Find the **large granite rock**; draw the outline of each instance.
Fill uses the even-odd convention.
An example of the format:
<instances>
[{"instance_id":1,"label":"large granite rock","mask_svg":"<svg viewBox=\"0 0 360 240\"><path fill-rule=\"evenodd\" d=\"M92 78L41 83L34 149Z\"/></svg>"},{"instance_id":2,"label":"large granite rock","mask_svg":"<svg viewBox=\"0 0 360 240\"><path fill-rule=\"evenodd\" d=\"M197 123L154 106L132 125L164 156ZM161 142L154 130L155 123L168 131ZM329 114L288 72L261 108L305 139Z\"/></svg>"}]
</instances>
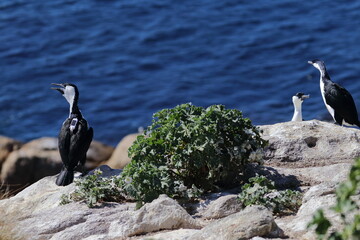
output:
<instances>
[{"instance_id":1,"label":"large granite rock","mask_svg":"<svg viewBox=\"0 0 360 240\"><path fill-rule=\"evenodd\" d=\"M30 184L46 176L57 174L60 170L62 165L61 159L57 149L57 138L49 138L45 137L31 141L22 146L20 149L11 153L3 164L1 172L1 180L14 188L20 188L28 184Z\"/></svg>"},{"instance_id":2,"label":"large granite rock","mask_svg":"<svg viewBox=\"0 0 360 240\"><path fill-rule=\"evenodd\" d=\"M144 237L141 237L135 239L148 240L188 240L191 236L200 231L201 230L193 229L178 229L178 230L162 232L154 234L150 234Z\"/></svg>"},{"instance_id":3,"label":"large granite rock","mask_svg":"<svg viewBox=\"0 0 360 240\"><path fill-rule=\"evenodd\" d=\"M112 155L114 151L114 147L107 145L95 140L93 140L91 144L87 153L87 159L85 164L85 168L88 170L94 169L100 165L105 163Z\"/></svg>"},{"instance_id":4,"label":"large granite rock","mask_svg":"<svg viewBox=\"0 0 360 240\"><path fill-rule=\"evenodd\" d=\"M335 204L336 200L335 190L336 188L336 184L330 183L321 183L323 184L316 185L310 188L305 194L302 201L302 205L299 210L295 217L279 219L276 220L277 224L287 233L287 235L294 239L313 239L317 239L314 229L308 229L307 226L312 219L314 213L319 209L323 209L327 218L330 219L334 226L341 226L340 216L330 209Z\"/></svg>"},{"instance_id":5,"label":"large granite rock","mask_svg":"<svg viewBox=\"0 0 360 240\"><path fill-rule=\"evenodd\" d=\"M137 133L133 133L135 134L130 134L126 136L119 142L109 160L103 164L108 165L113 168L123 169L131 160L128 155L128 150L129 148L133 143L136 139L139 134Z\"/></svg>"},{"instance_id":6,"label":"large granite rock","mask_svg":"<svg viewBox=\"0 0 360 240\"><path fill-rule=\"evenodd\" d=\"M210 203L202 214L203 219L214 219L223 218L235 213L239 212L242 208L240 201L238 199L238 195L234 194L229 194L231 195L222 196L219 198L215 200Z\"/></svg>"},{"instance_id":7,"label":"large granite rock","mask_svg":"<svg viewBox=\"0 0 360 240\"><path fill-rule=\"evenodd\" d=\"M282 231L278 227L275 222L271 212L266 208L262 206L251 206L246 208L242 211L231 215L222 219L216 221L210 224L205 227L200 231L189 237L189 240L226 240L249 239L256 236L261 236L282 237L283 235Z\"/></svg>"},{"instance_id":8,"label":"large granite rock","mask_svg":"<svg viewBox=\"0 0 360 240\"><path fill-rule=\"evenodd\" d=\"M61 157L58 151L58 142L57 138L46 137L42 138L36 139L25 144L19 149L11 152L4 163L1 172L1 181L15 189L31 184L46 176L54 175L60 172L62 165ZM93 141L90 146L87 156L87 161L85 166L88 170L94 168L109 158L113 151L113 148L96 141Z\"/></svg>"},{"instance_id":9,"label":"large granite rock","mask_svg":"<svg viewBox=\"0 0 360 240\"><path fill-rule=\"evenodd\" d=\"M272 166L300 167L319 166L333 164L343 162L351 162L356 158L360 156L360 132L358 128L352 128L339 126L332 123L322 122L316 120L297 122L288 122L271 125L259 126L263 132L262 137L270 142L265 152L265 161Z\"/></svg>"},{"instance_id":10,"label":"large granite rock","mask_svg":"<svg viewBox=\"0 0 360 240\"><path fill-rule=\"evenodd\" d=\"M159 198L150 203L146 204L137 211L131 213L125 217L120 218L112 222L109 229L109 236L133 236L161 230L186 228L193 229L201 228L201 225L194 219L174 200L164 195L160 195Z\"/></svg>"},{"instance_id":11,"label":"large granite rock","mask_svg":"<svg viewBox=\"0 0 360 240\"><path fill-rule=\"evenodd\" d=\"M55 177L46 177L27 188L12 198L0 201L0 212L2 217L0 220L0 239L4 239L7 236L11 236L15 239L59 239L64 240L69 239L127 239L132 236L162 230L169 230L183 228L192 229L196 229L201 227L198 222L194 219L174 200L162 195L157 199L150 203L146 204L138 210L135 210L135 203L108 203L96 208L89 208L83 203L72 203L65 205L59 205L62 194L68 194L74 190L74 183L64 187L55 185Z\"/></svg>"},{"instance_id":12,"label":"large granite rock","mask_svg":"<svg viewBox=\"0 0 360 240\"><path fill-rule=\"evenodd\" d=\"M296 168L292 167L288 168L285 166L281 167L259 166L254 165L250 167L247 171L250 177L256 176L254 174L264 175L269 179L275 182L276 186L282 188L289 188L294 189L303 186L303 187L317 185L323 183L329 183L336 184L346 180L351 167L353 163L339 163L337 164L333 164L326 166L310 167L306 167L302 168L300 166Z\"/></svg>"},{"instance_id":13,"label":"large granite rock","mask_svg":"<svg viewBox=\"0 0 360 240\"><path fill-rule=\"evenodd\" d=\"M3 136L0 135L0 170L3 163L11 152L19 149L22 145L22 143L16 140Z\"/></svg>"}]
</instances>

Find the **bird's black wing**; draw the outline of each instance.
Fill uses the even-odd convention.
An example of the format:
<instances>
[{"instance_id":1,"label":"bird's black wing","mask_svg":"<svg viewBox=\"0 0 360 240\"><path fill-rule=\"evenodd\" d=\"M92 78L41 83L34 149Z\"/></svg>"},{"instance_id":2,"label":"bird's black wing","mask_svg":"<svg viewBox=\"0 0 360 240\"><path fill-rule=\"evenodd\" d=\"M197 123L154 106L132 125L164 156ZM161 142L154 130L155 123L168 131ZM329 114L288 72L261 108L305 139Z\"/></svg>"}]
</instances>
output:
<instances>
[{"instance_id":1,"label":"bird's black wing","mask_svg":"<svg viewBox=\"0 0 360 240\"><path fill-rule=\"evenodd\" d=\"M83 153L84 151L84 155L83 157L80 161L81 164L84 165L86 160L86 155L87 151L89 148L93 138L93 129L94 128L90 127L87 132L87 133L84 145L83 148L84 146Z\"/></svg>"},{"instance_id":2,"label":"bird's black wing","mask_svg":"<svg viewBox=\"0 0 360 240\"><path fill-rule=\"evenodd\" d=\"M80 161L83 161L92 139L92 135L91 134L91 139L89 139L88 128L87 123L85 119L80 119L82 120L79 120L78 124L75 130L71 135L70 144L69 158L71 162L71 166L74 168L77 166Z\"/></svg>"},{"instance_id":3,"label":"bird's black wing","mask_svg":"<svg viewBox=\"0 0 360 240\"><path fill-rule=\"evenodd\" d=\"M332 84L325 85L325 97L326 103L332 107L335 111L335 115L336 114L342 117L347 122L351 124L355 124L358 123L358 116L356 107L353 99L351 95L346 89L335 83L330 83Z\"/></svg>"},{"instance_id":4,"label":"bird's black wing","mask_svg":"<svg viewBox=\"0 0 360 240\"><path fill-rule=\"evenodd\" d=\"M67 166L69 165L69 156L70 136L70 131L69 127L70 125L71 119L66 119L63 124L58 137L58 144L60 155L64 165Z\"/></svg>"}]
</instances>

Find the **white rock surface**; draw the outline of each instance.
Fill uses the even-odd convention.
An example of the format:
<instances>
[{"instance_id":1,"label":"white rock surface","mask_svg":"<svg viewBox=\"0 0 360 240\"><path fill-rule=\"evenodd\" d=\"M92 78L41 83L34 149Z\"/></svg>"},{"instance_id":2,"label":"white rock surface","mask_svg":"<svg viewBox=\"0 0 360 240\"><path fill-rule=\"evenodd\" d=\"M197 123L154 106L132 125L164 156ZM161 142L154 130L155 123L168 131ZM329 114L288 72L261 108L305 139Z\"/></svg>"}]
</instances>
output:
<instances>
[{"instance_id":1,"label":"white rock surface","mask_svg":"<svg viewBox=\"0 0 360 240\"><path fill-rule=\"evenodd\" d=\"M200 224L194 219L174 200L162 194L160 197L152 202L145 205L137 211L131 212L128 216L120 218L116 221L111 222L109 229L109 237L126 236L132 236L167 229L192 228L201 228Z\"/></svg>"},{"instance_id":2,"label":"white rock surface","mask_svg":"<svg viewBox=\"0 0 360 240\"><path fill-rule=\"evenodd\" d=\"M223 196L212 202L211 202L202 215L203 219L216 219L225 217L240 211L242 208L240 203L238 200L238 195L232 194L230 195Z\"/></svg>"},{"instance_id":3,"label":"white rock surface","mask_svg":"<svg viewBox=\"0 0 360 240\"><path fill-rule=\"evenodd\" d=\"M187 213L175 200L171 199L164 195L150 203L146 204L138 210L135 210L135 203L128 203L124 204L114 203L105 204L99 208L88 208L84 203L73 203L59 206L60 196L64 193L70 193L74 188L74 184L64 187L60 187L55 184L55 177L46 177L27 188L12 198L0 201L0 212L2 217L0 221L0 226L8 232L0 231L0 238L7 236L2 234L7 234L20 239L57 239L61 240L74 239L125 239L129 237L145 233L167 229L169 230L181 228L201 228L200 224Z\"/></svg>"},{"instance_id":4,"label":"white rock surface","mask_svg":"<svg viewBox=\"0 0 360 240\"><path fill-rule=\"evenodd\" d=\"M263 132L263 138L269 141L269 145L265 153L265 157L268 162L271 162L272 166L303 167L320 166L344 162L351 162L356 158L360 156L360 148L358 147L360 143L360 133L359 129L339 126L334 124L315 120L310 121L277 123L273 125L264 125L259 127Z\"/></svg>"},{"instance_id":5,"label":"white rock surface","mask_svg":"<svg viewBox=\"0 0 360 240\"><path fill-rule=\"evenodd\" d=\"M280 228L281 228L290 236L296 239L316 239L316 236L313 231L310 231L307 227L308 223L312 220L313 214L320 208L324 210L325 214L331 221L335 225L339 225L340 221L339 216L329 209L335 204L336 198L335 193L336 185L334 184L324 183L312 187L305 193L302 204L296 216L290 219L279 219L276 221Z\"/></svg>"},{"instance_id":6,"label":"white rock surface","mask_svg":"<svg viewBox=\"0 0 360 240\"><path fill-rule=\"evenodd\" d=\"M249 239L256 236L270 236L277 237L282 236L282 232L277 226L275 222L271 212L266 208L262 206L258 206L254 206L246 207L244 210L224 218L216 221L206 226L200 231L189 237L189 240L226 240Z\"/></svg>"},{"instance_id":7,"label":"white rock surface","mask_svg":"<svg viewBox=\"0 0 360 240\"><path fill-rule=\"evenodd\" d=\"M143 240L186 240L191 236L196 233L200 231L201 230L191 229L179 229L177 230L176 230L168 232L163 232L153 235L137 238L140 240L140 239Z\"/></svg>"}]
</instances>

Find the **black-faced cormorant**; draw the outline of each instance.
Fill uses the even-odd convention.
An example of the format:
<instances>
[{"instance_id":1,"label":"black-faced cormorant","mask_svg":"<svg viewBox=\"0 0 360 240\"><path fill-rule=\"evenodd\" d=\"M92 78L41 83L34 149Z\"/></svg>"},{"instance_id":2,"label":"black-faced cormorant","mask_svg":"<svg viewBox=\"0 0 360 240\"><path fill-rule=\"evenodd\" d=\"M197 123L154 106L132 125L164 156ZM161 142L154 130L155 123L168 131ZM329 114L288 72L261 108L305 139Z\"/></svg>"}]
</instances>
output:
<instances>
[{"instance_id":1,"label":"black-faced cormorant","mask_svg":"<svg viewBox=\"0 0 360 240\"><path fill-rule=\"evenodd\" d=\"M330 77L326 69L324 62L320 60L317 59L307 62L311 64L320 71L320 88L323 100L327 109L333 118L335 122L341 125L345 124L350 125L355 125L360 127L360 123L358 119L358 115L356 107L353 99L350 93L346 89L335 83L331 81Z\"/></svg>"},{"instance_id":2,"label":"black-faced cormorant","mask_svg":"<svg viewBox=\"0 0 360 240\"><path fill-rule=\"evenodd\" d=\"M53 83L53 85L60 86L60 88L51 88L57 90L63 95L70 105L70 113L68 118L64 122L61 128L58 138L58 144L59 150L63 164L63 167L59 175L56 180L56 184L60 186L65 186L73 182L74 176L74 168L80 163L84 172L84 166L86 159L86 154L93 137L93 129L88 127L88 123L83 117L78 107L79 92L75 85L70 83L58 84Z\"/></svg>"},{"instance_id":3,"label":"black-faced cormorant","mask_svg":"<svg viewBox=\"0 0 360 240\"><path fill-rule=\"evenodd\" d=\"M300 92L293 96L292 99L294 106L294 113L293 117L291 121L303 121L302 114L302 103L304 100L305 99L309 98L310 96Z\"/></svg>"}]
</instances>

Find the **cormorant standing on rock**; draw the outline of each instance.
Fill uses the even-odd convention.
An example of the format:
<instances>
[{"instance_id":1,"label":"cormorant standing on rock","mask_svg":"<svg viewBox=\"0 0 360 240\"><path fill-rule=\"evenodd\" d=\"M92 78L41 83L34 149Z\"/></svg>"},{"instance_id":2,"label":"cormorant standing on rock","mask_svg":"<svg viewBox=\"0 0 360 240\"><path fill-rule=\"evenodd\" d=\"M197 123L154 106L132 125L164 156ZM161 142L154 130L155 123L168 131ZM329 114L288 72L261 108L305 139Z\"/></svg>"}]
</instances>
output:
<instances>
[{"instance_id":1,"label":"cormorant standing on rock","mask_svg":"<svg viewBox=\"0 0 360 240\"><path fill-rule=\"evenodd\" d=\"M88 127L88 123L83 117L78 107L79 93L77 87L73 84L68 83L60 84L53 83L53 85L60 86L60 88L51 88L60 92L70 104L70 113L68 118L64 122L61 128L58 138L58 144L59 150L63 164L63 167L59 175L56 180L56 184L60 186L65 186L73 182L74 176L74 168L80 163L84 172L84 166L86 159L86 154L93 137L93 129Z\"/></svg>"},{"instance_id":2,"label":"cormorant standing on rock","mask_svg":"<svg viewBox=\"0 0 360 240\"><path fill-rule=\"evenodd\" d=\"M305 95L304 93L298 93L292 97L292 99L294 106L294 113L293 117L291 121L303 121L302 114L302 102L306 99L310 97L309 95Z\"/></svg>"},{"instance_id":3,"label":"cormorant standing on rock","mask_svg":"<svg viewBox=\"0 0 360 240\"><path fill-rule=\"evenodd\" d=\"M323 100L327 109L333 118L335 122L339 124L340 126L344 124L351 125L355 125L360 127L360 123L358 119L358 115L356 107L353 99L350 93L346 89L335 83L331 81L330 77L326 69L323 61L317 59L307 62L311 64L320 71L320 88Z\"/></svg>"}]
</instances>

